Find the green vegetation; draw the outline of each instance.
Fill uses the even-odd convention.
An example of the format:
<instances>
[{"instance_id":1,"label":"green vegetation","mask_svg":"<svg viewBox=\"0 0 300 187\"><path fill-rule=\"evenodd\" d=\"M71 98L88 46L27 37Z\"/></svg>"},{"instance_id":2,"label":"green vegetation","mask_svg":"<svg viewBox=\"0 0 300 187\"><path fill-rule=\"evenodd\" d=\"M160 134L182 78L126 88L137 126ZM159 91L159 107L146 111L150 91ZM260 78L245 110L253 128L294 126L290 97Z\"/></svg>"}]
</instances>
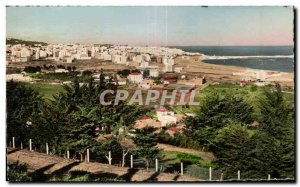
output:
<instances>
[{"instance_id":1,"label":"green vegetation","mask_svg":"<svg viewBox=\"0 0 300 187\"><path fill-rule=\"evenodd\" d=\"M48 44L44 42L32 41L28 41L19 39L11 38L6 38L6 44L12 44L10 45L21 44L30 45L32 46L36 44L40 44L44 46L45 46Z\"/></svg>"},{"instance_id":2,"label":"green vegetation","mask_svg":"<svg viewBox=\"0 0 300 187\"><path fill-rule=\"evenodd\" d=\"M20 163L17 163L13 164L8 164L7 167L7 179L11 182L30 182L32 180L30 176L29 176L27 172L27 168L26 165L18 164Z\"/></svg>"},{"instance_id":3,"label":"green vegetation","mask_svg":"<svg viewBox=\"0 0 300 187\"><path fill-rule=\"evenodd\" d=\"M241 86L237 84L226 83L222 83L222 84L215 85L211 85L207 87L200 92L197 97L200 101L201 102L205 102L206 98L210 96L211 94L216 93L223 95L224 94L228 94L233 96L237 98L243 99L246 102L251 106L252 106L254 111L253 116L259 116L260 112L260 105L259 107L260 102L260 98L263 97L265 88L268 88L272 86L265 86L247 85ZM288 103L286 104L291 104L293 101L294 94L288 93L283 93L284 100Z\"/></svg>"},{"instance_id":4,"label":"green vegetation","mask_svg":"<svg viewBox=\"0 0 300 187\"><path fill-rule=\"evenodd\" d=\"M222 92L215 90L209 95L205 97L205 101L202 102L200 108L195 117L188 118L186 122L188 129L185 134L205 146L207 150L213 151L217 158L215 162L224 173L226 178L230 178L234 177L237 170L242 170L243 172L241 177L251 179L265 178L269 174L275 178L294 178L294 120L293 122L294 113L293 105L284 99L285 95L281 90L281 87L278 85L259 88L255 91L251 91L251 87L246 91L239 95L238 89L234 89ZM250 124L255 120L259 121L259 125L255 131L250 131ZM260 97L250 95L259 90ZM256 100L255 105L249 103L250 99ZM242 98L248 94L249 98ZM256 112L252 109L257 107ZM234 94L231 92L238 92Z\"/></svg>"},{"instance_id":5,"label":"green vegetation","mask_svg":"<svg viewBox=\"0 0 300 187\"><path fill-rule=\"evenodd\" d=\"M202 145L197 141L193 140L192 138L187 136L180 133L177 133L173 136L168 135L170 134L165 133L165 132L163 129L158 135L159 142L162 143L168 144L181 147L193 149L199 150L203 150L203 145Z\"/></svg>"},{"instance_id":6,"label":"green vegetation","mask_svg":"<svg viewBox=\"0 0 300 187\"><path fill-rule=\"evenodd\" d=\"M35 84L24 83L25 86L31 88L35 91L39 93L42 97L43 99L48 100L53 100L54 97L53 96L59 93L64 91L63 86L61 85L56 84L42 83L33 83Z\"/></svg>"},{"instance_id":7,"label":"green vegetation","mask_svg":"<svg viewBox=\"0 0 300 187\"><path fill-rule=\"evenodd\" d=\"M143 158L146 164L147 171L148 169L151 161L152 161L157 157L159 153L159 149L156 147L157 143L157 138L154 132L156 129L151 127L147 127L143 129L137 129L137 132L135 137L133 137L134 142L136 145L137 146L134 151L134 155L139 156L137 157Z\"/></svg>"},{"instance_id":8,"label":"green vegetation","mask_svg":"<svg viewBox=\"0 0 300 187\"><path fill-rule=\"evenodd\" d=\"M32 78L34 78L46 80L53 80L68 81L73 80L76 75L77 74L71 73L46 73L48 74L40 73L28 73L28 77L29 76Z\"/></svg>"},{"instance_id":9,"label":"green vegetation","mask_svg":"<svg viewBox=\"0 0 300 187\"><path fill-rule=\"evenodd\" d=\"M182 161L184 165L186 168L186 166L194 164L202 168L210 168L208 167L216 168L217 166L216 164L210 163L205 161L200 157L184 153L169 151L162 151L161 155L161 159L164 165L167 169L174 166L175 165L180 165L180 164ZM178 167L176 170L178 171Z\"/></svg>"},{"instance_id":10,"label":"green vegetation","mask_svg":"<svg viewBox=\"0 0 300 187\"><path fill-rule=\"evenodd\" d=\"M35 147L44 151L46 142L50 145L51 153L57 155L64 155L68 149L74 157L82 159L88 148L92 152L94 160L103 160L108 151L113 151L115 164L122 160L122 150L119 141L113 136L109 137L104 141L97 141L97 137L106 135L116 131L121 124L126 127L131 126L137 118L139 118L145 111L135 106L126 105L124 101L117 106L104 106L99 104L99 94L104 90L117 88L112 82L112 80L106 80L102 74L98 83L95 83L91 76L88 83L80 86L76 76L72 85L63 85L63 90L54 95L52 100L45 102L39 94L31 87L21 83L11 82L7 82L7 137L9 141L14 136L18 142L22 141L24 146L29 146L25 143L30 139L35 142ZM114 96L106 99L110 99L114 100ZM102 129L97 131L95 129Z\"/></svg>"},{"instance_id":11,"label":"green vegetation","mask_svg":"<svg viewBox=\"0 0 300 187\"><path fill-rule=\"evenodd\" d=\"M85 83L89 81L91 76L92 75L87 72L82 72L84 73L80 76L78 76L79 72L70 72L66 73L27 73L29 74L26 74L32 78L40 79L45 80L50 80L67 81L73 81L76 76L80 82L85 82Z\"/></svg>"},{"instance_id":12,"label":"green vegetation","mask_svg":"<svg viewBox=\"0 0 300 187\"><path fill-rule=\"evenodd\" d=\"M294 178L295 173L294 140L294 110L293 95L289 93L284 93L279 85L262 87L250 86L241 87L231 84L214 85L206 88L197 96L202 101L200 106L194 106L195 116L187 118L185 122L186 128L182 134L177 133L173 137L166 135L164 130L159 134L155 134L156 128L147 128L136 131L135 136L131 136L127 134L133 123L142 116L151 114L149 111L135 105L128 105L123 101L116 106L104 106L99 103L99 93L107 89L117 90L117 86L113 84L113 80L104 80L104 74L100 74L99 81L95 83L88 72L86 72L86 84L79 86L80 78L75 76L72 84L54 88L56 93L50 91L53 85L41 84L27 84L11 82L7 82L7 137L10 141L13 136L18 141L28 142L28 139L32 139L37 149L45 151L45 143L50 144L51 154L60 155L65 155L67 150L76 158L82 159L86 153L86 149L90 149L93 160L108 163L108 152L111 151L113 159L111 163L116 164L123 162L127 152L142 160L148 170L155 158L160 158L167 172L180 171L180 162L184 163L186 173L195 176L207 176L207 167L213 167L214 171L223 172L225 180L235 178L237 170L241 170L241 179L265 179L269 173L275 179ZM178 146L213 152L216 158L212 163L205 162L202 158L183 153L160 151L155 147L159 141ZM115 177L97 179L86 172L79 175L74 174L70 175L58 176L50 180L84 181L105 180L120 180ZM135 144L130 149L120 143L125 139L130 139ZM15 178L22 178L23 174L19 175L23 170L17 170ZM114 101L115 95L109 95L104 99ZM50 98L50 94L52 99L45 102L44 98ZM121 127L125 129L123 133L119 132ZM253 122L258 122L254 127Z\"/></svg>"},{"instance_id":13,"label":"green vegetation","mask_svg":"<svg viewBox=\"0 0 300 187\"><path fill-rule=\"evenodd\" d=\"M211 96L206 98L206 101L201 103L200 110L197 112L195 117L190 117L186 119L186 125L188 128L186 135L195 140L208 149L211 145L219 130L224 127L231 123L237 123L250 124L253 119L252 115L253 111L252 107L242 100L235 97L226 93L222 95L214 92Z\"/></svg>"},{"instance_id":14,"label":"green vegetation","mask_svg":"<svg viewBox=\"0 0 300 187\"><path fill-rule=\"evenodd\" d=\"M260 111L259 104L259 99L263 96L265 87L266 88L271 86L264 86L248 85L240 86L239 84L225 83L221 83L223 84L211 85L200 91L200 93L196 96L195 100L200 102L201 103L205 102L206 98L211 96L213 94L217 93L223 95L221 94L226 94L226 93L233 96L237 98L241 98L251 106L252 106L254 111L253 115L254 117L259 115ZM196 106L178 106L169 109L177 113L192 113L197 112L199 108ZM291 105L294 101L294 94L290 93L283 93L283 97L285 102L289 105Z\"/></svg>"},{"instance_id":15,"label":"green vegetation","mask_svg":"<svg viewBox=\"0 0 300 187\"><path fill-rule=\"evenodd\" d=\"M7 115L7 138L14 137L19 140L26 141L30 139L28 138L32 136L32 127L29 122L33 121L33 120L38 118L41 112L42 108L42 103L43 101L38 93L30 88L27 87L22 84L11 81L7 83L6 91L7 99L6 97L7 103L6 107Z\"/></svg>"}]
</instances>

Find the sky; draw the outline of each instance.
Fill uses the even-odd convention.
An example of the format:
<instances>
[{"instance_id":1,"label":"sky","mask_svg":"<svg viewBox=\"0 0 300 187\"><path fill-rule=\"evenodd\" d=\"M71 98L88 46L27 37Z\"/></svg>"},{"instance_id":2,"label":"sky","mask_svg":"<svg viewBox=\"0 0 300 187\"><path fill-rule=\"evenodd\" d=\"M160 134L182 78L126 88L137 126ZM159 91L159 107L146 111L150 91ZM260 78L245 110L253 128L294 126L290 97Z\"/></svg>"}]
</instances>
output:
<instances>
[{"instance_id":1,"label":"sky","mask_svg":"<svg viewBox=\"0 0 300 187\"><path fill-rule=\"evenodd\" d=\"M6 36L19 39L41 41L51 43L77 43L92 44L96 43L123 44L142 46L195 46L199 45L204 46L222 46L226 45L235 46L251 46L293 45L293 23L294 15L292 7L274 7L270 6L260 7L208 7L192 6L188 7L168 6L163 6L117 7L106 6L92 7L53 7L6 7Z\"/></svg>"}]
</instances>

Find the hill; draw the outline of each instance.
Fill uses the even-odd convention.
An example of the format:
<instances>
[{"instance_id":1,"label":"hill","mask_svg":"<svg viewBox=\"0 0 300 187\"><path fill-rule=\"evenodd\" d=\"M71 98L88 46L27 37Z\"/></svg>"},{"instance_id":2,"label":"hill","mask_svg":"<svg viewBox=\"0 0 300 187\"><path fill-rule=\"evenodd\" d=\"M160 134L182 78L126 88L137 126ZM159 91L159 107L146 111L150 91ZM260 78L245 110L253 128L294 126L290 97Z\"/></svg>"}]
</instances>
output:
<instances>
[{"instance_id":1,"label":"hill","mask_svg":"<svg viewBox=\"0 0 300 187\"><path fill-rule=\"evenodd\" d=\"M48 44L44 42L34 41L28 41L19 39L11 38L6 38L6 44L19 44L32 45L32 46L36 44L46 45Z\"/></svg>"}]
</instances>

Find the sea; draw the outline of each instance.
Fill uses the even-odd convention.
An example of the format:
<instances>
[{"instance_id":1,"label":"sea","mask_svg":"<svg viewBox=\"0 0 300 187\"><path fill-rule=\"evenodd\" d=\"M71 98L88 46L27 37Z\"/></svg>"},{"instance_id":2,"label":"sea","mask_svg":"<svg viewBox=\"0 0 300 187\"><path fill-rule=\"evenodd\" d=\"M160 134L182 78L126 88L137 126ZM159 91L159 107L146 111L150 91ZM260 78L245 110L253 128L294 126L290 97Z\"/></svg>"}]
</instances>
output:
<instances>
[{"instance_id":1,"label":"sea","mask_svg":"<svg viewBox=\"0 0 300 187\"><path fill-rule=\"evenodd\" d=\"M294 72L294 46L170 46L172 47L180 49L187 52L197 52L205 55L203 62L207 63L223 65L236 66L255 69L266 70L278 71L285 72Z\"/></svg>"}]
</instances>

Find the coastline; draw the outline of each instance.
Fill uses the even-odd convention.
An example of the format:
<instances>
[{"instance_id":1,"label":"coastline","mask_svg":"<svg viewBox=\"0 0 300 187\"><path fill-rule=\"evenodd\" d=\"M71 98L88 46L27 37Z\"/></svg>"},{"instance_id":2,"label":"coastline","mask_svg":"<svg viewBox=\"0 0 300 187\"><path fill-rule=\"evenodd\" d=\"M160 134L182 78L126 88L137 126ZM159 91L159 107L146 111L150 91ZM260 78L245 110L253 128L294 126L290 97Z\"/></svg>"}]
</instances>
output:
<instances>
[{"instance_id":1,"label":"coastline","mask_svg":"<svg viewBox=\"0 0 300 187\"><path fill-rule=\"evenodd\" d=\"M191 73L193 74L198 73L203 75L209 79L209 80L216 81L221 81L238 82L245 77L243 75L239 75L237 74L242 74L248 72L255 72L259 71L272 72L277 72L276 78L279 80L273 82L278 82L283 86L291 87L294 88L294 73L290 72L285 72L269 70L265 70L248 68L236 66L226 65L212 64L204 62L200 60L199 61L185 60L180 59L175 61L175 65L182 66L187 73Z\"/></svg>"}]
</instances>

